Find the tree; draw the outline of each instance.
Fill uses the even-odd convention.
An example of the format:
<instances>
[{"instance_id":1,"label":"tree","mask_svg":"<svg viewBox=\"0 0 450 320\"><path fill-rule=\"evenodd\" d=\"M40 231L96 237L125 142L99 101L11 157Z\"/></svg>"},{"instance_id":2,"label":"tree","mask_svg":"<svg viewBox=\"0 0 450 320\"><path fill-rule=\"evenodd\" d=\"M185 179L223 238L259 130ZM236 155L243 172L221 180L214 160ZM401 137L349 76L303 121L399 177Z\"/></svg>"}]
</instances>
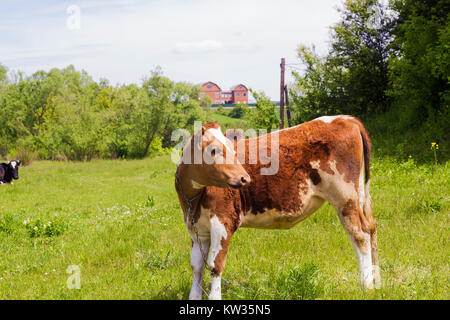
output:
<instances>
[{"instance_id":1,"label":"tree","mask_svg":"<svg viewBox=\"0 0 450 320\"><path fill-rule=\"evenodd\" d=\"M253 128L258 129L265 129L269 132L270 130L279 126L280 122L278 118L275 113L275 105L271 102L269 97L267 97L263 91L258 93L250 89L251 92L256 101L256 107L253 109L248 109L248 118L250 123Z\"/></svg>"},{"instance_id":2,"label":"tree","mask_svg":"<svg viewBox=\"0 0 450 320\"><path fill-rule=\"evenodd\" d=\"M398 22L394 32L395 37L394 44L397 50L390 60L391 78L393 85L390 95L395 99L397 111L401 116L401 127L411 125L418 127L428 120L435 121L442 119L449 119L450 115L449 109L450 99L450 19L450 2L443 0L423 1L401 0L395 0L392 7L399 13Z\"/></svg>"},{"instance_id":3,"label":"tree","mask_svg":"<svg viewBox=\"0 0 450 320\"><path fill-rule=\"evenodd\" d=\"M311 49L301 45L298 50L298 55L305 68L303 73L294 72L295 81L290 93L296 109L295 121L298 123L310 120L316 116L328 114L343 113L364 117L370 114L386 112L390 104L389 98L386 93L390 86L388 74L388 60L391 50L390 44L392 39L391 33L394 23L392 16L384 6L375 0L347 0L341 10L341 21L331 28L331 49L325 57L320 57L315 53L314 45Z\"/></svg>"},{"instance_id":4,"label":"tree","mask_svg":"<svg viewBox=\"0 0 450 320\"><path fill-rule=\"evenodd\" d=\"M144 157L154 151L162 151L164 147L170 147L175 143L170 140L173 129L189 127L197 120L204 121L205 114L198 100L199 88L183 81L176 83L163 76L160 69L155 70L143 81L142 86L134 85L112 86L107 79L102 79L97 83L84 71L78 71L72 66L62 69L53 69L49 71L38 71L28 77L19 72L9 80L6 76L6 68L0 66L0 139L0 155L17 154L19 150L29 152L38 152L38 156L44 159L89 160L93 158L107 158Z\"/></svg>"},{"instance_id":5,"label":"tree","mask_svg":"<svg viewBox=\"0 0 450 320\"><path fill-rule=\"evenodd\" d=\"M1 64L0 65L0 86L2 86L5 82L6 84L7 78L7 71L8 71L6 67Z\"/></svg>"},{"instance_id":6,"label":"tree","mask_svg":"<svg viewBox=\"0 0 450 320\"><path fill-rule=\"evenodd\" d=\"M198 101L198 88L186 83L175 83L163 76L160 69L157 69L152 72L150 77L144 81L142 88L148 97L144 104L139 105L135 113L131 116L135 131L136 145L141 151L136 156L144 157L147 156L150 145L156 137L161 137L164 145L168 146L172 143L170 140L172 130L190 125L196 120L204 120L204 111L202 110Z\"/></svg>"},{"instance_id":7,"label":"tree","mask_svg":"<svg viewBox=\"0 0 450 320\"><path fill-rule=\"evenodd\" d=\"M326 58L320 57L315 51L315 47L309 48L301 44L298 49L298 55L303 64L305 69L302 75L298 72L293 72L295 81L290 89L290 94L295 110L294 123L302 123L313 119L321 115L333 113L332 109L334 105L331 100L328 88L332 82L328 81L329 75L327 71Z\"/></svg>"},{"instance_id":8,"label":"tree","mask_svg":"<svg viewBox=\"0 0 450 320\"><path fill-rule=\"evenodd\" d=\"M388 59L391 53L392 29L395 24L395 20L387 7L377 0L347 0L340 11L342 20L332 28L332 40L331 49L328 59L329 68L336 68L341 70L340 79L344 83L339 95L345 103L338 106L343 113L351 113L363 117L369 114L380 113L387 111L390 104L390 100L386 93L390 86L388 70Z\"/></svg>"}]
</instances>

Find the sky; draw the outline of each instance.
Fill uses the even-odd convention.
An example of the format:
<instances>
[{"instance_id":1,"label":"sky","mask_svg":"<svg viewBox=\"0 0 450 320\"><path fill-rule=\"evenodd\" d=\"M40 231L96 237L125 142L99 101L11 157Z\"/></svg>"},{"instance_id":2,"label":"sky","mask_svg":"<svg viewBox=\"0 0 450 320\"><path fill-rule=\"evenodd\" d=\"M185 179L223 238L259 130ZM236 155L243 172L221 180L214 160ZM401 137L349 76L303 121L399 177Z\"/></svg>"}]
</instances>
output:
<instances>
[{"instance_id":1,"label":"sky","mask_svg":"<svg viewBox=\"0 0 450 320\"><path fill-rule=\"evenodd\" d=\"M113 84L140 83L155 67L160 66L164 75L175 81L184 81L197 84L212 80L225 90L240 82L257 91L263 91L274 100L279 100L280 82L280 59L285 56L288 66L286 72L287 82L292 81L291 70L300 67L296 49L300 44L315 45L318 53L325 54L329 46L329 27L338 21L339 15L336 8L342 4L342 0L230 0L224 1L208 0L95 0L91 1L21 0L0 0L0 62L11 71L24 71L28 76L38 70L49 70L54 67L63 68L72 64L78 70L85 70L96 80L106 78Z\"/></svg>"}]
</instances>

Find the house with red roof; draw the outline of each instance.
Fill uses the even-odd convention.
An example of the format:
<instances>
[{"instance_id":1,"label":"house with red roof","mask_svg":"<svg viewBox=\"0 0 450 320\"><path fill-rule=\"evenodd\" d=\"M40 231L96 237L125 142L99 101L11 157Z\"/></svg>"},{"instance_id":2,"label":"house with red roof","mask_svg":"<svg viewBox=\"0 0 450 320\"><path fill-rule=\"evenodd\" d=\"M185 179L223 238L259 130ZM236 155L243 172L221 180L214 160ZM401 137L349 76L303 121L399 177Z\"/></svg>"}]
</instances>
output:
<instances>
[{"instance_id":1,"label":"house with red roof","mask_svg":"<svg viewBox=\"0 0 450 320\"><path fill-rule=\"evenodd\" d=\"M245 85L241 84L236 85L232 87L229 91L223 91L216 83L209 81L200 85L201 89L199 93L199 100L206 96L206 95L210 97L212 101L212 104L248 104L248 89Z\"/></svg>"}]
</instances>

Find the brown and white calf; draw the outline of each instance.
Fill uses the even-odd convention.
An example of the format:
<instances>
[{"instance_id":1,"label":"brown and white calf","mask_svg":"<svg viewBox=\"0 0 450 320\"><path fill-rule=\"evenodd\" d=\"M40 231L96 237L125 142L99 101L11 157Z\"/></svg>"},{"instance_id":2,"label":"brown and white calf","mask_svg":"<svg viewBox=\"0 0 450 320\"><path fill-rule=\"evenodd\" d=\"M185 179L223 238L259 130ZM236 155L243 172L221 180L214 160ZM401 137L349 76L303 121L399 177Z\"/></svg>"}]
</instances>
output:
<instances>
[{"instance_id":1,"label":"brown and white calf","mask_svg":"<svg viewBox=\"0 0 450 320\"><path fill-rule=\"evenodd\" d=\"M326 116L291 128L278 131L279 147L279 169L274 175L261 175L261 169L268 166L262 164L258 156L257 164L248 164L251 154L260 154L258 148L265 148L268 155L278 150L271 150L273 133L239 141L238 145L245 147L245 161L239 162L236 150L242 150L223 135L218 124L208 123L192 138L183 151L183 155L192 160L195 150L208 151L216 161L212 163L188 164L181 162L177 170L175 185L184 214L184 219L192 239L192 249L191 264L193 272L193 281L189 299L202 299L202 279L206 261L213 274L209 299L221 299L221 278L232 235L240 227L272 229L289 229L312 214L326 201L335 208L355 250L359 264L361 286L370 289L380 286L380 271L378 265L376 223L372 213L371 199L369 193L369 174L370 140L364 127L358 119L350 116ZM233 164L223 160L228 156L233 156ZM262 139L267 139L268 143L260 143ZM192 220L189 208L192 208Z\"/></svg>"}]
</instances>

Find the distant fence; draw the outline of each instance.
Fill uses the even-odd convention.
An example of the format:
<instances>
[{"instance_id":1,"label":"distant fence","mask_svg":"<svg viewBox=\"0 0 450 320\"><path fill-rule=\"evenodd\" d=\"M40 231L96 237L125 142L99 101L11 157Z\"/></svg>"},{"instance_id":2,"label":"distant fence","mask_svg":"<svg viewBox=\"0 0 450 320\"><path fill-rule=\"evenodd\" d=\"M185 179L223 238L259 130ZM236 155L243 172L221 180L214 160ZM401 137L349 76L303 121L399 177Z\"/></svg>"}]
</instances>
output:
<instances>
[{"instance_id":1,"label":"distant fence","mask_svg":"<svg viewBox=\"0 0 450 320\"><path fill-rule=\"evenodd\" d=\"M230 109L234 108L237 104L213 104L212 103L211 108L219 108L217 107L221 106L225 109ZM256 104L254 103L250 103L248 104L247 104L249 108L255 108L256 106ZM278 109L280 104L279 101L270 101L275 104L277 109Z\"/></svg>"}]
</instances>

